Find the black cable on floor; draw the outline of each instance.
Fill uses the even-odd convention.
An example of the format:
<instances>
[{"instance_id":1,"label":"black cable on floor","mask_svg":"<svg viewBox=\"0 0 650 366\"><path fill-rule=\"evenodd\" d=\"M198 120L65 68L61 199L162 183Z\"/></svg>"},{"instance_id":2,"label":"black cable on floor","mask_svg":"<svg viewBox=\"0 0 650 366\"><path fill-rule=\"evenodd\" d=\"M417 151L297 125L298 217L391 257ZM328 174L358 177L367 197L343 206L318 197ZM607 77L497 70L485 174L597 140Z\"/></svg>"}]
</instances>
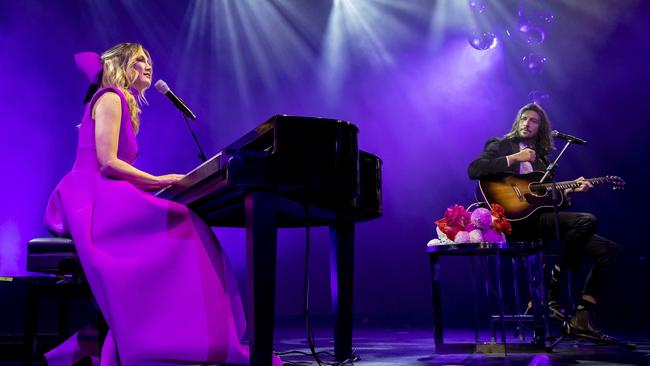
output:
<instances>
[{"instance_id":1,"label":"black cable on floor","mask_svg":"<svg viewBox=\"0 0 650 366\"><path fill-rule=\"evenodd\" d=\"M346 360L340 361L325 361L320 355L326 355L335 358L334 353L323 351L316 352L316 347L314 333L309 318L309 294L310 290L309 281L309 268L310 246L311 245L310 234L311 230L308 204L304 203L303 206L306 225L305 226L305 257L304 261L305 265L304 278L304 302L303 307L305 319L305 326L307 342L310 352L296 351L291 351L276 353L278 355L311 355L319 366L343 366L354 365L354 362L361 360L354 349L352 352L352 356ZM296 366L310 364L304 361L286 361L287 364Z\"/></svg>"}]
</instances>

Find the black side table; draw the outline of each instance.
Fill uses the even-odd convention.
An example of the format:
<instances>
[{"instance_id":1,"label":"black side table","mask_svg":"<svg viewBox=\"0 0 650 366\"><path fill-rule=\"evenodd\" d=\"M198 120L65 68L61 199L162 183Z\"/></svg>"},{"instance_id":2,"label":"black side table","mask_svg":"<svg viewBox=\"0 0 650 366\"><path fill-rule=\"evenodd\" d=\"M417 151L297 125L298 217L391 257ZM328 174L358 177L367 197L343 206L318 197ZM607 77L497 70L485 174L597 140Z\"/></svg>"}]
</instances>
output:
<instances>
[{"instance_id":1,"label":"black side table","mask_svg":"<svg viewBox=\"0 0 650 366\"><path fill-rule=\"evenodd\" d=\"M528 259L528 277L530 294L534 313L535 342L531 344L512 344L507 347L512 351L523 351L544 350L544 340L548 335L547 309L545 303L545 296L542 247L540 243L531 242L484 243L445 244L426 247L430 260L432 284L432 302L434 326L435 353L441 354L450 353L499 352L507 354L505 330L504 324L505 320L501 279L501 257L519 257ZM482 345L476 343L449 343L445 344L443 330L442 296L440 286L440 256L491 256L495 257L497 294L500 309L501 335L501 345L494 344ZM472 281L476 281L473 275ZM508 317L513 318L514 315Z\"/></svg>"}]
</instances>

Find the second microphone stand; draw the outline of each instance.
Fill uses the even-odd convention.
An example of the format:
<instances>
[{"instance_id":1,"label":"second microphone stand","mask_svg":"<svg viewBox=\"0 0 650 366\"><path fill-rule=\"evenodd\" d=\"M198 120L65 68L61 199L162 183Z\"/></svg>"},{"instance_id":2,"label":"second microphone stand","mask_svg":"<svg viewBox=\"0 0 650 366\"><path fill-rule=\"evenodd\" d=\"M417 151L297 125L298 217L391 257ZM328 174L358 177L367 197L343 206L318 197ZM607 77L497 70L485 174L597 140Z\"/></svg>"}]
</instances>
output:
<instances>
[{"instance_id":1,"label":"second microphone stand","mask_svg":"<svg viewBox=\"0 0 650 366\"><path fill-rule=\"evenodd\" d=\"M204 162L208 160L193 130L190 125L190 122L188 116L183 113L182 116L183 114L184 119L193 139L199 151L199 157L203 163Z\"/></svg>"}]
</instances>

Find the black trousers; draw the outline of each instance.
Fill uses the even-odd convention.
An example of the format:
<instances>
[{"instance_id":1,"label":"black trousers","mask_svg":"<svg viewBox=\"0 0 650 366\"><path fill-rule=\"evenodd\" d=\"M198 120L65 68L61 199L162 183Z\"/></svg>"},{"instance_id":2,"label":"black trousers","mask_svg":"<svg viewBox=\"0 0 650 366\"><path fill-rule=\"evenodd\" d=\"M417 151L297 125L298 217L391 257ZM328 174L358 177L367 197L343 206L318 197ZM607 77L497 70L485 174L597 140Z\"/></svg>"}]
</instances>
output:
<instances>
[{"instance_id":1,"label":"black trousers","mask_svg":"<svg viewBox=\"0 0 650 366\"><path fill-rule=\"evenodd\" d=\"M559 250L560 258L560 267L570 270L579 270L582 257L591 258L593 265L586 280L583 293L600 299L612 275L620 250L618 244L595 233L597 228L597 218L593 215L588 213L568 212L559 212L559 224L562 246ZM540 238L546 241L555 239L555 220L553 212L543 212L521 222L512 222L513 230L510 240L535 240Z\"/></svg>"}]
</instances>

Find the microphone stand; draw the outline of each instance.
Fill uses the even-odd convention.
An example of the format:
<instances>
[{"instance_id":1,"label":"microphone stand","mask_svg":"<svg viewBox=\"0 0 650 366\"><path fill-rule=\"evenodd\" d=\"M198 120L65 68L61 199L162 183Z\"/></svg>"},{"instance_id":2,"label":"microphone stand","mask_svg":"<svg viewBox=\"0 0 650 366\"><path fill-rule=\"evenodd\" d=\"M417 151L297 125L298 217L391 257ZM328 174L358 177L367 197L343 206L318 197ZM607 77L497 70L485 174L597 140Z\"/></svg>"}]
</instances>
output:
<instances>
[{"instance_id":1,"label":"microphone stand","mask_svg":"<svg viewBox=\"0 0 650 366\"><path fill-rule=\"evenodd\" d=\"M559 213L559 204L561 196L554 179L554 173L560 159L564 153L573 141L567 139L566 143L558 155L551 164L548 165L542 178L541 178L539 183L543 183L547 180L550 180L551 184L551 195L554 213L555 231L555 238L556 242L559 247L560 257L559 263L561 264L564 259L565 251L561 241ZM560 274L571 286L570 272L562 270L560 265ZM565 337L563 333L553 343L550 348L554 348ZM573 297L570 290L568 292L568 301L571 307L574 305L573 301ZM548 308L543 313L548 317ZM545 339L552 339L553 335L549 338L546 334ZM554 268L551 268L551 275ZM569 321L566 319L565 323ZM563 329L566 327L564 324Z\"/></svg>"},{"instance_id":2,"label":"microphone stand","mask_svg":"<svg viewBox=\"0 0 650 366\"><path fill-rule=\"evenodd\" d=\"M558 155L553 162L549 165L547 167L544 174L539 183L543 183L547 178L553 174L556 167L557 167L557 163L569 146L573 141L574 140L567 140L566 144Z\"/></svg>"},{"instance_id":3,"label":"microphone stand","mask_svg":"<svg viewBox=\"0 0 650 366\"><path fill-rule=\"evenodd\" d=\"M556 242L559 246L560 250L560 264L564 259L565 253L564 247L561 242L559 211L558 211L561 195L555 183L554 176L555 169L557 168L557 163L567 149L573 141L571 140L567 140L564 146L558 155L550 165L548 165L543 176L540 181L541 184L550 177L551 183L551 198L553 203L555 227L555 236ZM568 296L569 303L573 306L573 297L570 290ZM565 277L569 283L570 281L570 274L566 272Z\"/></svg>"},{"instance_id":4,"label":"microphone stand","mask_svg":"<svg viewBox=\"0 0 650 366\"><path fill-rule=\"evenodd\" d=\"M560 247L560 261L564 260L565 253L565 249L561 242L560 235L558 206L559 208L559 199L561 194L558 189L553 178L554 171L557 167L557 163L563 154L567 149L575 140L567 138L566 143L561 151L551 164L547 167L544 175L541 179L539 183L543 183L547 178L551 177L552 197L554 210L555 232L556 240ZM598 344L607 344L616 345L634 350L637 347L631 343L627 343L614 340L595 340L586 336L577 335L568 333L568 327L569 319L565 317L562 333L558 336L545 337L545 341L551 339L556 338L549 347L547 345L547 351L552 351L561 341L573 339L570 337L589 340ZM560 272L564 274L563 278L567 281L568 285L571 287L571 274L568 270L564 271L560 265ZM568 290L568 300L572 307L574 304L571 288ZM548 308L543 312L548 316Z\"/></svg>"},{"instance_id":5,"label":"microphone stand","mask_svg":"<svg viewBox=\"0 0 650 366\"><path fill-rule=\"evenodd\" d=\"M182 114L183 116L186 124L197 147L199 151L199 157L203 163L204 162L208 159L207 158L195 134L193 130L190 125L188 117L183 112Z\"/></svg>"}]
</instances>

